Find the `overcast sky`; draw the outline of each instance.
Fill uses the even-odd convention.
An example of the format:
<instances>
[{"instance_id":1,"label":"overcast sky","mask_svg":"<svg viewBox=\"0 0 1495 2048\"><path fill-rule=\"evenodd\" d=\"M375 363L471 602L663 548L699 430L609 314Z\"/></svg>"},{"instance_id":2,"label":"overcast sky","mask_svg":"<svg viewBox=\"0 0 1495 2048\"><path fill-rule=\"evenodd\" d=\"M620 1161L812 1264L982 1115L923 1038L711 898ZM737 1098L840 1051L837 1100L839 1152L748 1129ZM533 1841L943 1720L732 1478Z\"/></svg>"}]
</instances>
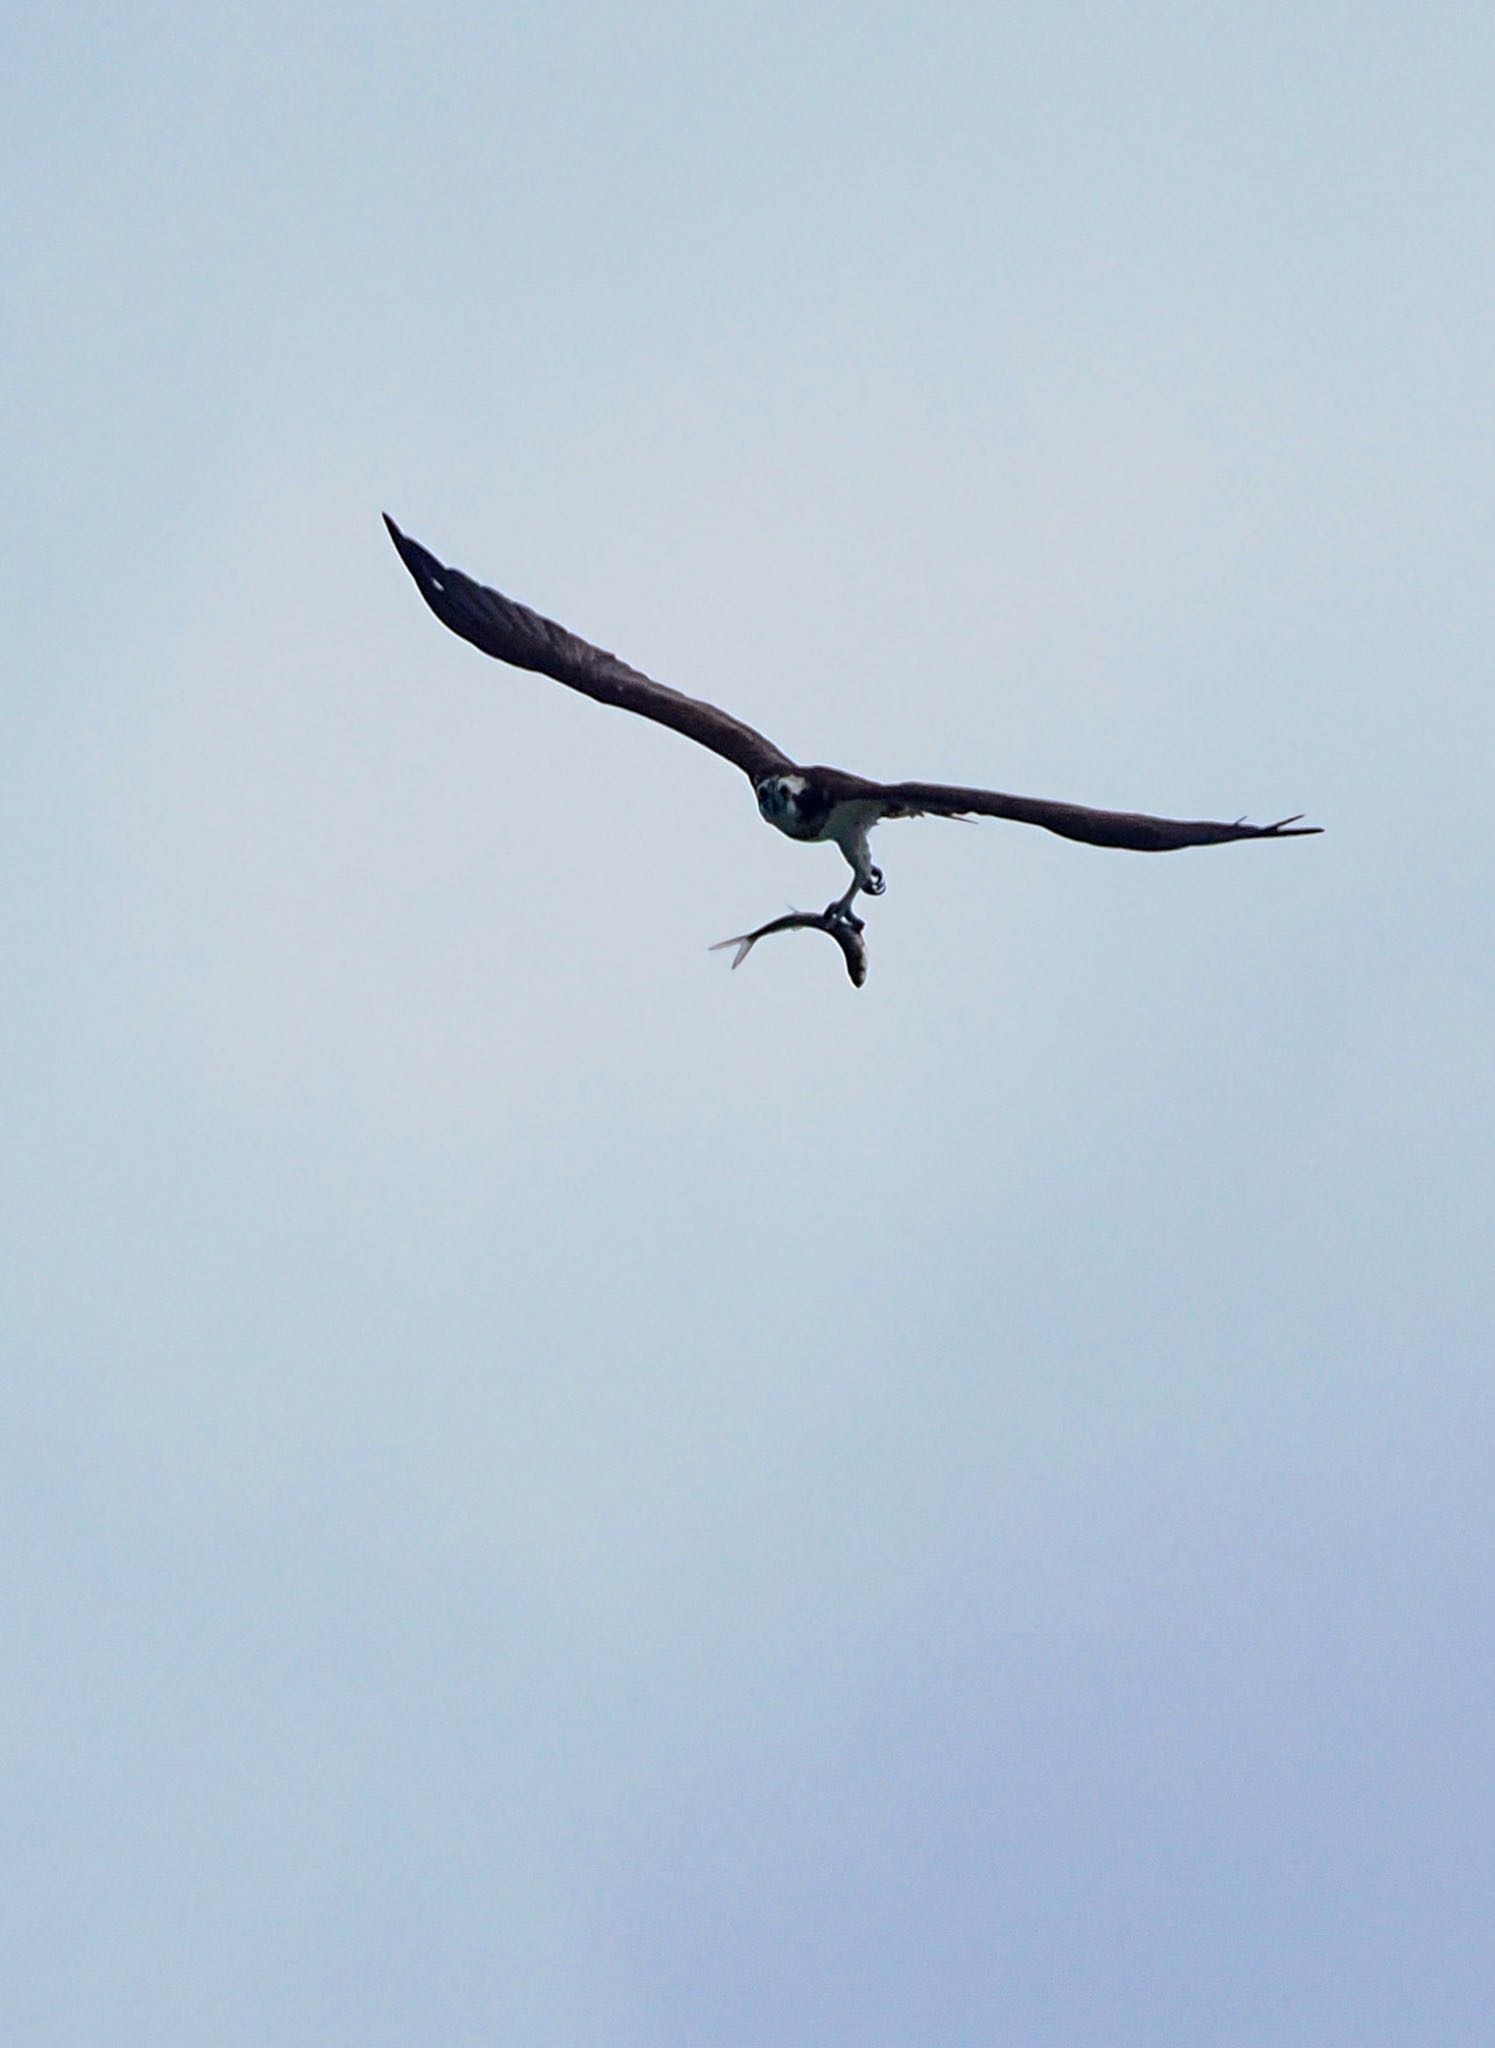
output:
<instances>
[{"instance_id":1,"label":"overcast sky","mask_svg":"<svg viewBox=\"0 0 1495 2048\"><path fill-rule=\"evenodd\" d=\"M1491 1197L1495 25L1476 5L791 5L59 5L13 21L6 69L4 958L3 1591L0 2033L19 2048L1131 2048L1429 2048L1483 2037L1493 2002ZM1325 837L1139 858L1001 824L886 826L864 991L818 935L770 940L734 975L709 942L841 889L840 855L766 832L737 771L670 734L481 659L426 612L378 524L382 507L441 555L760 727L798 758L1194 817L1310 813Z\"/></svg>"}]
</instances>

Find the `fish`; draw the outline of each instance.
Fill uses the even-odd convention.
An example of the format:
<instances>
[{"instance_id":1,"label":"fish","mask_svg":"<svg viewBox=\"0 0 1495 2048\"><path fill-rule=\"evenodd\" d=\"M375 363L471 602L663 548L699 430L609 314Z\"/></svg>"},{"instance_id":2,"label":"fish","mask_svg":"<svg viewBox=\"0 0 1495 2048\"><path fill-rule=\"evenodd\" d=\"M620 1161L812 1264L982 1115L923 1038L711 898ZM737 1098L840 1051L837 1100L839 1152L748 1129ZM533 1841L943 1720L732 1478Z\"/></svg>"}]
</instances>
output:
<instances>
[{"instance_id":1,"label":"fish","mask_svg":"<svg viewBox=\"0 0 1495 2048\"><path fill-rule=\"evenodd\" d=\"M734 970L740 966L757 942L774 933L805 929L822 930L834 938L842 951L849 977L855 987L861 987L867 978L868 960L862 921L836 905L826 911L813 913L794 910L764 924L751 932L722 940L708 949L714 951L737 947L731 965Z\"/></svg>"}]
</instances>

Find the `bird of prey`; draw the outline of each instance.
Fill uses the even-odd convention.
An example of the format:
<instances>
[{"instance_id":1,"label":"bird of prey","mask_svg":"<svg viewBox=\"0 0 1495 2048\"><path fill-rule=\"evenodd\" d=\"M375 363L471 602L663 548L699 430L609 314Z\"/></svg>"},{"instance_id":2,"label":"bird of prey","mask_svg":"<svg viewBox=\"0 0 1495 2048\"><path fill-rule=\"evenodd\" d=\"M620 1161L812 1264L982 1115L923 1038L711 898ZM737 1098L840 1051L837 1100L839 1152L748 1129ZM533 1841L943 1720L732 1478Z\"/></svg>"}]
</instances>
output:
<instances>
[{"instance_id":1,"label":"bird of prey","mask_svg":"<svg viewBox=\"0 0 1495 2048\"><path fill-rule=\"evenodd\" d=\"M876 782L834 767L799 764L751 726L714 705L667 687L521 604L443 564L384 515L391 539L425 600L443 624L487 654L519 668L540 672L602 703L642 715L680 733L738 766L751 780L763 819L794 840L836 842L852 871L850 886L822 915L860 932L862 924L852 907L858 894L882 895L885 879L870 857L868 835L883 820L928 815L951 817L989 816L1035 825L1075 841L1141 851L1161 851L1240 840L1282 839L1322 830L1300 824L1301 813L1269 825L1176 820L921 781Z\"/></svg>"}]
</instances>

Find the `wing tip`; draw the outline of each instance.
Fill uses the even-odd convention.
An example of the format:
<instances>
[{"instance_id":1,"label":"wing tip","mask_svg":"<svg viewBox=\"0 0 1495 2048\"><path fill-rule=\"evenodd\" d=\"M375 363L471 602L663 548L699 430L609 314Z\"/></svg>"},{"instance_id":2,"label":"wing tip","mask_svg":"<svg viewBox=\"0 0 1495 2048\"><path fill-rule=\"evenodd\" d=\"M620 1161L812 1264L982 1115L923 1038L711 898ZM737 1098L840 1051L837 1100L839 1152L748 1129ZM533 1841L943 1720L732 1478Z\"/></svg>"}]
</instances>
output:
<instances>
[{"instance_id":1,"label":"wing tip","mask_svg":"<svg viewBox=\"0 0 1495 2048\"><path fill-rule=\"evenodd\" d=\"M394 546L402 561L425 594L442 567L428 550L403 532L388 513L384 512L381 516Z\"/></svg>"}]
</instances>

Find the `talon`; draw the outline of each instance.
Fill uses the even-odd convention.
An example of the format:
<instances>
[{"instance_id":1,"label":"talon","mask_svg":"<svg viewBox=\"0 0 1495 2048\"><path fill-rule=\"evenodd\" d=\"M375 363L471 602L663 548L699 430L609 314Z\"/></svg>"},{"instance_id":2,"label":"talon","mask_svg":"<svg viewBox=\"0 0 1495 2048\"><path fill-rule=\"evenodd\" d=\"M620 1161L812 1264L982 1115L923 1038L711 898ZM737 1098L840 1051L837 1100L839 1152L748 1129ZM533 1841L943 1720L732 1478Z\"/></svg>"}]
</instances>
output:
<instances>
[{"instance_id":1,"label":"talon","mask_svg":"<svg viewBox=\"0 0 1495 2048\"><path fill-rule=\"evenodd\" d=\"M867 878L861 885L868 895L879 896L885 893L886 885L884 875L880 869L874 867L869 870Z\"/></svg>"}]
</instances>

